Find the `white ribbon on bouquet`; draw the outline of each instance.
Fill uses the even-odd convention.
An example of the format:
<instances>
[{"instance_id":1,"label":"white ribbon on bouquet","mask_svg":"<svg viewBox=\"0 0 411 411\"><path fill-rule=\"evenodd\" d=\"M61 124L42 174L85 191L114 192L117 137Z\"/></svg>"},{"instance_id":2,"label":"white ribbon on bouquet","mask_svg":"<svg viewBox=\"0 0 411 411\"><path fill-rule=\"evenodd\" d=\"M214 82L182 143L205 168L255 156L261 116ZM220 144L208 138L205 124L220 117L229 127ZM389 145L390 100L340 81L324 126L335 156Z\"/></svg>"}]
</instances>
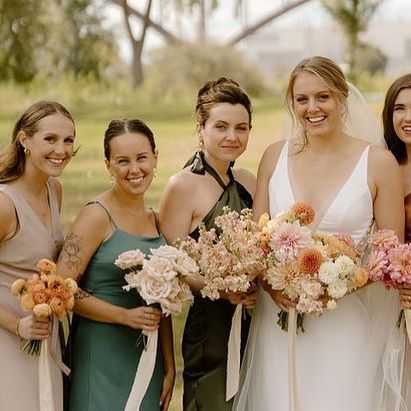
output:
<instances>
[{"instance_id":1,"label":"white ribbon on bouquet","mask_svg":"<svg viewBox=\"0 0 411 411\"><path fill-rule=\"evenodd\" d=\"M295 308L290 308L288 314L288 380L289 402L289 411L300 411L300 405L298 393L296 370L296 349L295 349L297 329L297 316Z\"/></svg>"},{"instance_id":2,"label":"white ribbon on bouquet","mask_svg":"<svg viewBox=\"0 0 411 411\"><path fill-rule=\"evenodd\" d=\"M241 303L236 305L236 308L232 318L232 322L229 336L228 345L227 365L226 384L226 401L229 401L237 393L239 385L240 358L241 340L241 324L243 304Z\"/></svg>"},{"instance_id":3,"label":"white ribbon on bouquet","mask_svg":"<svg viewBox=\"0 0 411 411\"><path fill-rule=\"evenodd\" d=\"M154 371L157 352L158 334L158 330L152 331L143 330L142 333L147 336L147 342L141 356L130 393L124 411L138 411L139 409L152 377Z\"/></svg>"},{"instance_id":4,"label":"white ribbon on bouquet","mask_svg":"<svg viewBox=\"0 0 411 411\"><path fill-rule=\"evenodd\" d=\"M62 404L55 403L58 401L54 396L52 372L52 368L56 365L59 369L67 375L70 373L70 369L63 363L59 354L59 337L58 322L54 315L51 319L52 330L51 335L48 339L42 341L38 367L39 383L39 393L40 411L51 411L62 410Z\"/></svg>"},{"instance_id":5,"label":"white ribbon on bouquet","mask_svg":"<svg viewBox=\"0 0 411 411\"><path fill-rule=\"evenodd\" d=\"M409 309L404 309L404 313L406 328L408 338L410 345L411 343L411 310Z\"/></svg>"}]
</instances>

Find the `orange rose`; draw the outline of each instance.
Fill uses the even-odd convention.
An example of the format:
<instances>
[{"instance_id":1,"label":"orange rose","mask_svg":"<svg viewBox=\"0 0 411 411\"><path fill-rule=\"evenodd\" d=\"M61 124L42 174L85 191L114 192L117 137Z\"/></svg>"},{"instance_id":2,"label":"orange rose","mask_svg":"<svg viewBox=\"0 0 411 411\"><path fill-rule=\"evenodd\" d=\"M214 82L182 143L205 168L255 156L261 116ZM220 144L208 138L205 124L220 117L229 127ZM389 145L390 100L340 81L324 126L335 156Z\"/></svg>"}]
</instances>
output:
<instances>
[{"instance_id":1,"label":"orange rose","mask_svg":"<svg viewBox=\"0 0 411 411\"><path fill-rule=\"evenodd\" d=\"M51 274L55 274L57 269L56 264L53 262L47 259L41 259L37 264L37 266L41 272L48 275Z\"/></svg>"},{"instance_id":2,"label":"orange rose","mask_svg":"<svg viewBox=\"0 0 411 411\"><path fill-rule=\"evenodd\" d=\"M65 305L61 299L57 297L55 297L50 300L49 304L52 312L58 316L59 320L62 320L63 319L66 313Z\"/></svg>"},{"instance_id":3,"label":"orange rose","mask_svg":"<svg viewBox=\"0 0 411 411\"><path fill-rule=\"evenodd\" d=\"M36 290L38 291L34 291L31 293L32 297L33 300L36 305L38 304L47 303L50 297L49 292L46 290Z\"/></svg>"},{"instance_id":4,"label":"orange rose","mask_svg":"<svg viewBox=\"0 0 411 411\"><path fill-rule=\"evenodd\" d=\"M48 278L48 288L52 297L55 297L60 296L65 288L64 281L61 277L53 274L51 274Z\"/></svg>"}]
</instances>

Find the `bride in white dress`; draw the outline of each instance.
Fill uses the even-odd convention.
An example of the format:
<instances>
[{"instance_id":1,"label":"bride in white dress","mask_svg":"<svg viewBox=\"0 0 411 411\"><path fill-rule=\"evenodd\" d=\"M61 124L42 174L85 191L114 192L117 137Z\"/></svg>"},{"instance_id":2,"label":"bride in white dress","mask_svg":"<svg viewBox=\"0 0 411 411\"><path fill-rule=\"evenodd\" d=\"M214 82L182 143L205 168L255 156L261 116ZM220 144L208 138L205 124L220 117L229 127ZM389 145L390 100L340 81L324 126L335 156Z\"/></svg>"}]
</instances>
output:
<instances>
[{"instance_id":1,"label":"bride in white dress","mask_svg":"<svg viewBox=\"0 0 411 411\"><path fill-rule=\"evenodd\" d=\"M341 299L336 310L328 311L318 317L305 317L305 332L297 335L296 349L297 383L300 408L290 406L288 395L288 365L287 334L277 324L279 310L293 305L279 292L273 291L268 284L264 284L260 290L242 367L240 386L233 409L239 411L398 411L407 409L400 396L402 354L404 339L396 324L399 311L398 292L385 290L381 284L372 284ZM291 74L287 95L288 105L295 121L294 128L298 137L272 144L266 151L260 163L254 209L256 219L265 211L272 216L289 209L294 202L305 201L316 210L316 217L310 228L327 233L346 232L358 243L364 236L374 218L378 228L392 228L402 240L404 215L400 171L394 158L386 149L368 143L365 135L358 139L347 134L345 125L348 121L347 102L349 88L342 72L333 61L322 57L314 57L302 61Z\"/></svg>"}]
</instances>

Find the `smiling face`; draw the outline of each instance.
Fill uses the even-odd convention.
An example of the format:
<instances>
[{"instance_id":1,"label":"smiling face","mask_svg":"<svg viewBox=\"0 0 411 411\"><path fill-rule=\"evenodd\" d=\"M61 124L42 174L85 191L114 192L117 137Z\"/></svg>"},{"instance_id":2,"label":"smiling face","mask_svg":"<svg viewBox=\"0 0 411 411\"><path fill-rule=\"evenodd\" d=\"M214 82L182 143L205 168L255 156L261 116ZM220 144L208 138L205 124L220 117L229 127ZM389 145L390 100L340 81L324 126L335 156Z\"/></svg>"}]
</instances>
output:
<instances>
[{"instance_id":1,"label":"smiling face","mask_svg":"<svg viewBox=\"0 0 411 411\"><path fill-rule=\"evenodd\" d=\"M25 148L28 153L26 157L25 172L36 173L46 177L51 176L58 177L73 155L73 149L75 134L75 128L73 122L65 116L59 113L57 113L41 118L36 125L37 130L30 138L22 131L19 138L21 145Z\"/></svg>"},{"instance_id":2,"label":"smiling face","mask_svg":"<svg viewBox=\"0 0 411 411\"><path fill-rule=\"evenodd\" d=\"M245 150L247 146L250 130L249 121L250 123L249 115L245 107L241 104L217 103L209 110L209 116L204 126L200 128L200 136L204 143L204 150L207 161L219 161L230 162L236 160Z\"/></svg>"},{"instance_id":3,"label":"smiling face","mask_svg":"<svg viewBox=\"0 0 411 411\"><path fill-rule=\"evenodd\" d=\"M109 143L110 147L110 158L105 162L110 173L114 178L115 188L122 192L133 195L141 195L145 193L153 178L154 174L154 170L157 164L157 154L153 152L152 148L148 139L144 134L127 132L112 138Z\"/></svg>"},{"instance_id":4,"label":"smiling face","mask_svg":"<svg viewBox=\"0 0 411 411\"><path fill-rule=\"evenodd\" d=\"M297 118L304 130L311 136L318 136L331 134L342 129L342 118L343 104L321 79L316 75L306 71L302 71L295 79L293 90L293 98L292 102L294 111Z\"/></svg>"},{"instance_id":5,"label":"smiling face","mask_svg":"<svg viewBox=\"0 0 411 411\"><path fill-rule=\"evenodd\" d=\"M394 104L392 121L395 132L400 139L406 144L411 144L411 88L403 88L398 94Z\"/></svg>"}]
</instances>

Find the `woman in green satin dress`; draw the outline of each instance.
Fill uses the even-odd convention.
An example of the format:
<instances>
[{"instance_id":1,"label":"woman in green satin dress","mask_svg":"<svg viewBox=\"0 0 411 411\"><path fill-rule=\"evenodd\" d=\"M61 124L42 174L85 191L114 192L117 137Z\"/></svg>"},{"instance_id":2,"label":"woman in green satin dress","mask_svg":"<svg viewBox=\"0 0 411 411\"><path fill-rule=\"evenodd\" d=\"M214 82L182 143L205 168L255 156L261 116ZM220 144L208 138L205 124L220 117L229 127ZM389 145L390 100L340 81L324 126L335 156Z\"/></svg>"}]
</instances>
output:
<instances>
[{"instance_id":1,"label":"woman in green satin dress","mask_svg":"<svg viewBox=\"0 0 411 411\"><path fill-rule=\"evenodd\" d=\"M168 242L184 237L189 234L194 238L198 238L198 227L201 222L209 229L214 226L214 219L221 214L225 205L238 212L244 208L251 208L256 179L253 174L243 169L233 169L232 164L246 150L251 126L251 103L246 93L235 81L223 78L208 82L199 90L196 108L197 126L201 150L191 158L184 169L171 177L166 187L160 206L160 226ZM227 346L235 305L241 302L247 307L252 307L255 302L255 291L245 294L236 293L222 294L219 300L213 301L201 297L200 291L204 284L202 279L191 280L190 286L195 294L195 301L189 312L185 326L182 349L184 361L184 384L183 407L186 411L213 410L220 411L231 410L232 401L225 401L226 381ZM246 342L247 326L245 323L242 344Z\"/></svg>"},{"instance_id":2,"label":"woman in green satin dress","mask_svg":"<svg viewBox=\"0 0 411 411\"><path fill-rule=\"evenodd\" d=\"M140 120L112 120L105 133L104 148L106 165L113 181L112 186L83 208L66 238L58 263L59 274L78 280L81 290L76 296L75 311L79 320L73 338L72 371L69 409L73 411L122 411L126 405L143 348L141 330L153 330L159 327L159 344L154 372L140 408L141 411L167 410L171 397L175 373L172 340L171 318L163 318L159 309L145 306L137 293L124 291L122 286L126 284L123 271L113 264L120 253L132 249L139 249L146 254L150 254L150 248L157 248L165 242L159 230L155 213L145 205L144 195L152 180L157 162L157 152L152 131Z\"/></svg>"}]
</instances>

